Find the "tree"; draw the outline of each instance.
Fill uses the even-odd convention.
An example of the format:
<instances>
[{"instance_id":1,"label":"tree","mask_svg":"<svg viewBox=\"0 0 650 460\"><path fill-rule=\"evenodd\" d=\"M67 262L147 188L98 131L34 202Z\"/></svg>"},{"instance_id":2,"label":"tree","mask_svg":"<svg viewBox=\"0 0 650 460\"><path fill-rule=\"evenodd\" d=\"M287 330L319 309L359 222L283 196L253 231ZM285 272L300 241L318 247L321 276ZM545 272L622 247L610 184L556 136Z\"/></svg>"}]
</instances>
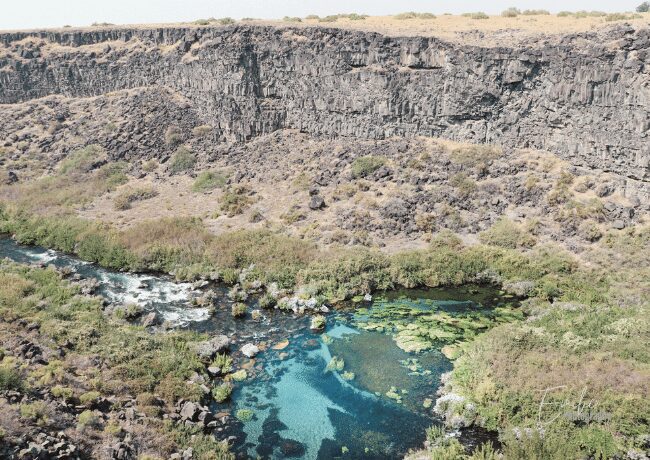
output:
<instances>
[{"instance_id":1,"label":"tree","mask_svg":"<svg viewBox=\"0 0 650 460\"><path fill-rule=\"evenodd\" d=\"M642 13L649 12L650 10L650 2L646 1L642 3L636 8L636 10L637 12Z\"/></svg>"}]
</instances>

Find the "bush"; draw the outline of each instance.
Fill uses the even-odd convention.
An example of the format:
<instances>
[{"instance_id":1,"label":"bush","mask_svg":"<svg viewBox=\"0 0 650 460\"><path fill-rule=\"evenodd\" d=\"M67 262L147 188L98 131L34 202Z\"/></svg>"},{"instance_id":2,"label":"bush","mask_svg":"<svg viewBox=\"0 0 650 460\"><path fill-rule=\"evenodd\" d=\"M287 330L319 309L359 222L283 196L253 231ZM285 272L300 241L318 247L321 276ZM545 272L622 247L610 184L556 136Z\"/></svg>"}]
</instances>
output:
<instances>
[{"instance_id":1,"label":"bush","mask_svg":"<svg viewBox=\"0 0 650 460\"><path fill-rule=\"evenodd\" d=\"M535 238L512 221L506 218L501 218L489 229L480 233L479 238L482 243L504 248L514 249L521 247L532 247L536 242Z\"/></svg>"},{"instance_id":2,"label":"bush","mask_svg":"<svg viewBox=\"0 0 650 460\"><path fill-rule=\"evenodd\" d=\"M202 171L198 176L194 182L192 188L193 192L204 192L212 190L216 188L221 188L225 186L227 182L227 177L224 173L217 171Z\"/></svg>"},{"instance_id":3,"label":"bush","mask_svg":"<svg viewBox=\"0 0 650 460\"><path fill-rule=\"evenodd\" d=\"M504 17L517 17L521 12L520 10L514 7L510 7L502 12L501 15Z\"/></svg>"},{"instance_id":4,"label":"bush","mask_svg":"<svg viewBox=\"0 0 650 460\"><path fill-rule=\"evenodd\" d=\"M95 415L93 411L89 410L86 410L79 414L78 418L77 427L78 430L82 431L87 428L97 428L99 425L99 416Z\"/></svg>"},{"instance_id":5,"label":"bush","mask_svg":"<svg viewBox=\"0 0 650 460\"><path fill-rule=\"evenodd\" d=\"M98 400L101 396L100 392L94 391L90 391L83 394L79 397L81 404L86 405L91 405Z\"/></svg>"},{"instance_id":6,"label":"bush","mask_svg":"<svg viewBox=\"0 0 650 460\"><path fill-rule=\"evenodd\" d=\"M352 21L365 20L368 16L364 14L363 14L352 13L347 15L347 18Z\"/></svg>"},{"instance_id":7,"label":"bush","mask_svg":"<svg viewBox=\"0 0 650 460\"><path fill-rule=\"evenodd\" d=\"M526 9L528 10L524 10L522 14L525 15L550 15L550 12L546 10L540 9L536 9L530 10L532 9Z\"/></svg>"},{"instance_id":8,"label":"bush","mask_svg":"<svg viewBox=\"0 0 650 460\"><path fill-rule=\"evenodd\" d=\"M462 16L471 18L472 19L480 20L485 19L489 19L489 16L483 12L475 12L471 13L463 13Z\"/></svg>"},{"instance_id":9,"label":"bush","mask_svg":"<svg viewBox=\"0 0 650 460\"><path fill-rule=\"evenodd\" d=\"M636 8L636 12L641 13L643 13L650 12L650 2L646 1L644 1L644 2L637 6Z\"/></svg>"},{"instance_id":10,"label":"bush","mask_svg":"<svg viewBox=\"0 0 650 460\"><path fill-rule=\"evenodd\" d=\"M354 160L351 167L352 175L355 178L362 178L367 176L373 173L380 168L385 165L387 158L369 155L367 156L359 157Z\"/></svg>"},{"instance_id":11,"label":"bush","mask_svg":"<svg viewBox=\"0 0 650 460\"><path fill-rule=\"evenodd\" d=\"M247 308L245 304L243 303L236 303L231 307L231 312L232 316L236 318L240 318L245 317L247 312Z\"/></svg>"},{"instance_id":12,"label":"bush","mask_svg":"<svg viewBox=\"0 0 650 460\"><path fill-rule=\"evenodd\" d=\"M52 395L56 398L61 398L67 401L73 398L74 394L73 390L72 389L68 387L64 387L60 385L55 385L57 386L52 387L51 391Z\"/></svg>"},{"instance_id":13,"label":"bush","mask_svg":"<svg viewBox=\"0 0 650 460\"><path fill-rule=\"evenodd\" d=\"M236 21L233 19L229 17L223 17L225 18L218 19L217 22L222 25L230 25L235 23Z\"/></svg>"},{"instance_id":14,"label":"bush","mask_svg":"<svg viewBox=\"0 0 650 460\"><path fill-rule=\"evenodd\" d=\"M221 197L220 204L220 210L225 213L230 217L241 214L254 202L248 195L250 192L250 188L243 186L235 186L225 191Z\"/></svg>"},{"instance_id":15,"label":"bush","mask_svg":"<svg viewBox=\"0 0 650 460\"><path fill-rule=\"evenodd\" d=\"M171 158L169 167L170 173L175 174L185 172L191 170L195 166L197 159L194 153L185 146L180 146L174 153Z\"/></svg>"},{"instance_id":16,"label":"bush","mask_svg":"<svg viewBox=\"0 0 650 460\"><path fill-rule=\"evenodd\" d=\"M45 425L48 421L48 413L49 411L47 405L43 402L38 401L31 403L26 403L20 404L19 411L22 418L29 420L35 423L40 426Z\"/></svg>"},{"instance_id":17,"label":"bush","mask_svg":"<svg viewBox=\"0 0 650 460\"><path fill-rule=\"evenodd\" d=\"M166 131L164 137L165 142L169 147L174 148L178 146L178 145L182 143L182 136L180 130L177 126L169 126Z\"/></svg>"},{"instance_id":18,"label":"bush","mask_svg":"<svg viewBox=\"0 0 650 460\"><path fill-rule=\"evenodd\" d=\"M232 392L232 385L228 383L223 383L212 390L212 395L216 403L222 403L229 399Z\"/></svg>"},{"instance_id":19,"label":"bush","mask_svg":"<svg viewBox=\"0 0 650 460\"><path fill-rule=\"evenodd\" d=\"M283 21L286 22L290 22L297 23L302 22L302 19L299 17L294 17L284 16Z\"/></svg>"},{"instance_id":20,"label":"bush","mask_svg":"<svg viewBox=\"0 0 650 460\"><path fill-rule=\"evenodd\" d=\"M158 195L158 192L151 186L146 186L146 187L124 190L115 197L114 202L114 208L117 210L129 210L134 202L150 199Z\"/></svg>"},{"instance_id":21,"label":"bush","mask_svg":"<svg viewBox=\"0 0 650 460\"><path fill-rule=\"evenodd\" d=\"M208 125L201 125L194 128L193 127L192 133L194 137L205 137L212 133L213 129L212 126Z\"/></svg>"},{"instance_id":22,"label":"bush","mask_svg":"<svg viewBox=\"0 0 650 460\"><path fill-rule=\"evenodd\" d=\"M0 392L3 391L12 390L19 391L23 390L24 386L22 377L18 371L12 368L0 366Z\"/></svg>"}]
</instances>

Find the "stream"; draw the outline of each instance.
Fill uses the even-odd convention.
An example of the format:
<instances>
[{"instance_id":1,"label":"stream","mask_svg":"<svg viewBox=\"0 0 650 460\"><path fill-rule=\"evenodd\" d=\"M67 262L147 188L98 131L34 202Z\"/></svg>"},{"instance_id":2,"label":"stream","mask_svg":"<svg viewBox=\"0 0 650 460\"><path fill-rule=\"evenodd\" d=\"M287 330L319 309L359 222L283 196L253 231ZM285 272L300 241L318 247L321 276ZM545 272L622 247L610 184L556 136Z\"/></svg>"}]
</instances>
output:
<instances>
[{"instance_id":1,"label":"stream","mask_svg":"<svg viewBox=\"0 0 650 460\"><path fill-rule=\"evenodd\" d=\"M230 312L232 302L227 297L228 288L214 283L200 288L190 283L178 283L166 275L141 274L114 272L52 250L20 245L8 238L0 238L0 255L22 263L52 265L72 271L75 278L94 279L99 283L95 293L115 304L137 303L146 311L155 311L171 326L213 334L225 334L233 338L232 355L237 369L246 369L248 379L236 383L231 401L210 406L217 417L230 416L234 420L218 437L236 436L233 450L243 457L278 459L287 458L316 459L346 458L397 459L410 450L423 447L426 428L441 422L432 412L441 375L453 368L442 343L452 340L453 330L449 325L470 321L482 324L494 320L494 313L509 301L491 289L474 286L450 289L407 290L380 293L373 299L339 306L327 315L327 325L323 333L309 331L310 317L274 310L262 310L259 318L252 319L249 314L256 306L255 298L248 301L249 313L246 319L234 319ZM489 434L473 428L457 433L462 443L473 447L491 438ZM415 340L413 334L433 321L447 326L431 330L437 339L431 342ZM191 305L191 299L202 294L206 289L215 293L214 308L198 308ZM244 343L254 343L262 350L254 359L247 359L239 350ZM463 329L463 338L471 337L473 330Z\"/></svg>"}]
</instances>

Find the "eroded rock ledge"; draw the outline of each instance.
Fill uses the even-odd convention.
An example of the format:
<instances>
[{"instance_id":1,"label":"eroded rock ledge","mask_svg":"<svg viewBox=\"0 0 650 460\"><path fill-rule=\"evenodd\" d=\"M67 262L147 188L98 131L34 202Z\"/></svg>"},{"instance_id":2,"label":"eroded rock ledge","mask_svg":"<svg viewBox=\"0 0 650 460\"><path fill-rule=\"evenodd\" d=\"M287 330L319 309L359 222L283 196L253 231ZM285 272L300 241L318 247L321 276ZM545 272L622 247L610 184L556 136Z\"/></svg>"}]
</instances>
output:
<instances>
[{"instance_id":1,"label":"eroded rock ledge","mask_svg":"<svg viewBox=\"0 0 650 460\"><path fill-rule=\"evenodd\" d=\"M238 25L225 27L114 28L91 31L5 33L0 35L0 104L14 104L58 93L70 97L90 97L124 89L166 87L183 100L179 105L214 128L214 140L243 141L281 129L297 129L315 136L348 136L371 139L423 135L517 147L529 147L555 152L572 163L612 172L634 179L650 180L650 74L650 29L622 25L515 48L486 48L453 44L434 38L390 38L378 34L325 28L283 28Z\"/></svg>"}]
</instances>

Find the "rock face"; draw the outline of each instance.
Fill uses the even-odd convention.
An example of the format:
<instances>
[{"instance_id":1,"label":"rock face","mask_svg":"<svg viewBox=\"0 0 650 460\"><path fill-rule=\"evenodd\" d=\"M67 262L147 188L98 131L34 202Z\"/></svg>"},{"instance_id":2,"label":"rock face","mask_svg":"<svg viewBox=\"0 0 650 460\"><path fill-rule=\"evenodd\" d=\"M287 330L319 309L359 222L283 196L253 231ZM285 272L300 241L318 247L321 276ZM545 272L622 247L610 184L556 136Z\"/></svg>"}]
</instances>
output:
<instances>
[{"instance_id":1,"label":"rock face","mask_svg":"<svg viewBox=\"0 0 650 460\"><path fill-rule=\"evenodd\" d=\"M474 142L543 149L557 153L573 163L610 171L635 179L650 180L650 75L650 29L619 25L584 33L537 41L515 47L486 48L453 44L431 37L390 38L378 34L325 28L285 28L237 25L224 27L121 28L86 31L1 33L0 38L0 104L12 104L56 94L78 98L137 88L165 88L187 112L213 127L213 140L242 141L280 129L296 129L314 135L379 139L395 136L435 136ZM65 113L56 115L64 121Z\"/></svg>"}]
</instances>

